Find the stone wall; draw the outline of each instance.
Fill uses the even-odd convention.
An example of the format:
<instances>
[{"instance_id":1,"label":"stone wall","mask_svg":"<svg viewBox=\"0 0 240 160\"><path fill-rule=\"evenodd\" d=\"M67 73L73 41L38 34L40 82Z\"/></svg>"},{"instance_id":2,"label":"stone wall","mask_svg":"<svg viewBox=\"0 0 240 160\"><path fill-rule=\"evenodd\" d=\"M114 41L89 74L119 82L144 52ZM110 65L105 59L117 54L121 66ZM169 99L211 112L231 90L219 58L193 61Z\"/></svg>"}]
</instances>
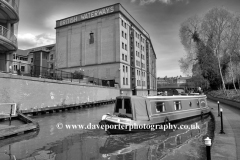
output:
<instances>
[{"instance_id":1,"label":"stone wall","mask_svg":"<svg viewBox=\"0 0 240 160\"><path fill-rule=\"evenodd\" d=\"M15 103L22 109L38 108L55 106L59 105L59 106L63 105L76 104L87 102L97 101L102 100L115 99L120 93L119 89L115 88L111 88L93 85L82 85L76 82L68 82L37 78L20 76L15 75L1 74L0 72L0 103Z\"/></svg>"}]
</instances>

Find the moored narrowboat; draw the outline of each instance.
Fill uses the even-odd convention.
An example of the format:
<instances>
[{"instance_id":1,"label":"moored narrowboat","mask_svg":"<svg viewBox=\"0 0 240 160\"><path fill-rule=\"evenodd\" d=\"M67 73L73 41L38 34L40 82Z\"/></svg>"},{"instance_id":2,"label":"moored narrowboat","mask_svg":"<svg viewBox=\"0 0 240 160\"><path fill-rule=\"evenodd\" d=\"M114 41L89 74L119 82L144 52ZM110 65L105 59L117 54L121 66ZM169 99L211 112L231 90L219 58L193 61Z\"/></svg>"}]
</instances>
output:
<instances>
[{"instance_id":1,"label":"moored narrowboat","mask_svg":"<svg viewBox=\"0 0 240 160\"><path fill-rule=\"evenodd\" d=\"M102 120L98 123L104 127L105 131L109 134L114 134L135 132L144 131L153 131L158 129L155 125L172 123L172 122L196 116L201 116L201 115L209 113L209 108L207 104L206 95L198 95L196 96L150 96L146 97L138 96L120 96L116 97L116 101L114 111L112 115L110 114L103 115Z\"/></svg>"}]
</instances>

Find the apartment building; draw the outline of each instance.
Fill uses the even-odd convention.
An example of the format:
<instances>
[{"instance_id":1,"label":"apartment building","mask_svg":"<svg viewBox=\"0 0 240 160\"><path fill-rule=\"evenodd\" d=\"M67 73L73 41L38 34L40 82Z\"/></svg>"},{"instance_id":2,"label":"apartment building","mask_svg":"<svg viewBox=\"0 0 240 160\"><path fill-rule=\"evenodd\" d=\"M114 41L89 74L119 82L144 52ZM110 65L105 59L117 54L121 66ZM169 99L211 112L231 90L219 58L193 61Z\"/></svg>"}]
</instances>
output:
<instances>
[{"instance_id":1,"label":"apartment building","mask_svg":"<svg viewBox=\"0 0 240 160\"><path fill-rule=\"evenodd\" d=\"M18 10L19 2L18 0L1 0L0 5L0 71L5 72L9 72L10 69L11 71L11 67L8 67L12 65L12 53L18 49L17 38L15 35L16 35L18 26L19 18L19 14Z\"/></svg>"}]
</instances>

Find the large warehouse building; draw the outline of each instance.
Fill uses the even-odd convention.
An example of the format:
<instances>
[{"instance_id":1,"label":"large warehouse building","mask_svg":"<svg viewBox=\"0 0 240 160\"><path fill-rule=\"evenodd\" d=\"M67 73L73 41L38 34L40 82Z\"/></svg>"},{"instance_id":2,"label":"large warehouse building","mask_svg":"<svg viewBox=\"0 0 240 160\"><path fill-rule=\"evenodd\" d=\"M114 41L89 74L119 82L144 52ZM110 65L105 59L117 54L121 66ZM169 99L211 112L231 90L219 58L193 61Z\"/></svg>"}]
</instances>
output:
<instances>
[{"instance_id":1,"label":"large warehouse building","mask_svg":"<svg viewBox=\"0 0 240 160\"><path fill-rule=\"evenodd\" d=\"M120 85L119 86L123 95L148 95L156 94L157 87L156 82L156 56L149 35L141 25L123 8L121 4L117 3L117 4L112 5L77 15L56 21L56 68L66 71L71 72L83 70L85 75L110 81Z\"/></svg>"}]
</instances>

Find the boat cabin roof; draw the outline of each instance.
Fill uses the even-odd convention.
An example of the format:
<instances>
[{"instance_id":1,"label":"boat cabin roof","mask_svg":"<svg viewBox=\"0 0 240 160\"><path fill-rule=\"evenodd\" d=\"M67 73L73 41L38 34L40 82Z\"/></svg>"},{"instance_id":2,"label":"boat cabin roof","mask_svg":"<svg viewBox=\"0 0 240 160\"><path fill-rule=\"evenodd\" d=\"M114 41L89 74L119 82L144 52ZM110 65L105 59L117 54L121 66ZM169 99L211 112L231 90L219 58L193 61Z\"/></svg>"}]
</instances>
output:
<instances>
[{"instance_id":1,"label":"boat cabin roof","mask_svg":"<svg viewBox=\"0 0 240 160\"><path fill-rule=\"evenodd\" d=\"M185 101L187 100L206 99L206 95L200 95L196 96L145 96L147 97L141 96L120 96L116 97L117 101L116 102L115 110L115 114L125 114L128 112L134 120L150 120L150 117L153 113L153 108L154 107L155 107L154 110L156 109L156 106L155 102L159 102L159 100L161 104L161 101L170 104L171 101L181 101L181 100ZM125 98L126 99L131 99L130 102L127 100L129 103L125 103ZM153 106L152 105L151 103L154 103L154 106ZM121 99L124 100L124 102L122 101L121 100ZM190 102L189 100L188 104Z\"/></svg>"}]
</instances>

